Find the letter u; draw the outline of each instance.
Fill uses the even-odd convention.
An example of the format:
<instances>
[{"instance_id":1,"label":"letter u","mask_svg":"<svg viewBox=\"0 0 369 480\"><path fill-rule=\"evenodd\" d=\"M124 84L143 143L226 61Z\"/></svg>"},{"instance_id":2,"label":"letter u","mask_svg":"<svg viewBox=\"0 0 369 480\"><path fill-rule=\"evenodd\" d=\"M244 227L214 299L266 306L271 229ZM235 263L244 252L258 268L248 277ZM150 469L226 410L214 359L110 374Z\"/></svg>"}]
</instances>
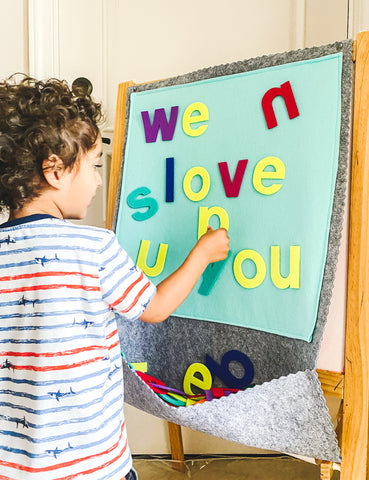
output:
<instances>
[{"instance_id":1,"label":"letter u","mask_svg":"<svg viewBox=\"0 0 369 480\"><path fill-rule=\"evenodd\" d=\"M158 276L163 270L165 264L168 247L167 244L160 243L155 264L151 267L147 265L147 257L150 246L150 240L141 240L140 246L137 259L137 265L147 276L154 277Z\"/></svg>"},{"instance_id":2,"label":"letter u","mask_svg":"<svg viewBox=\"0 0 369 480\"><path fill-rule=\"evenodd\" d=\"M280 289L292 288L293 289L300 289L300 265L301 261L300 256L300 246L290 246L290 270L289 274L285 277L281 275L281 254L279 246L271 246L271 278L274 285Z\"/></svg>"}]
</instances>

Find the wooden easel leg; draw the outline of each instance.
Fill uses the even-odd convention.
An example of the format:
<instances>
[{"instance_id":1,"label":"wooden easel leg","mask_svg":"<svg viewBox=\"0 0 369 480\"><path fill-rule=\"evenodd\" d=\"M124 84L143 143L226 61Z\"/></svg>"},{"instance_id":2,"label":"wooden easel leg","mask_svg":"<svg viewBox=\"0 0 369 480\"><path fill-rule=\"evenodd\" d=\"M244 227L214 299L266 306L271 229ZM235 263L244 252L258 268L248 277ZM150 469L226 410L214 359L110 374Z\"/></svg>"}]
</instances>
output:
<instances>
[{"instance_id":1,"label":"wooden easel leg","mask_svg":"<svg viewBox=\"0 0 369 480\"><path fill-rule=\"evenodd\" d=\"M171 456L174 463L174 469L185 472L184 454L182 437L181 430L181 426L170 422L168 422L169 437L171 450Z\"/></svg>"},{"instance_id":2,"label":"wooden easel leg","mask_svg":"<svg viewBox=\"0 0 369 480\"><path fill-rule=\"evenodd\" d=\"M340 450L341 449L342 443L342 431L343 411L343 401L341 401L338 413L337 414L337 424L336 431L337 439L339 446Z\"/></svg>"},{"instance_id":3,"label":"wooden easel leg","mask_svg":"<svg viewBox=\"0 0 369 480\"><path fill-rule=\"evenodd\" d=\"M369 462L368 458L369 446L369 327L368 319L369 313L369 280L368 269L369 251L368 247L369 235L369 179L368 175L369 167L369 32L360 32L356 38L355 59L354 117L353 125L350 221L349 258L347 297L344 400L343 408L341 480L367 480L369 476Z\"/></svg>"},{"instance_id":4,"label":"wooden easel leg","mask_svg":"<svg viewBox=\"0 0 369 480\"><path fill-rule=\"evenodd\" d=\"M320 465L320 479L323 480L331 480L331 479L333 475L333 462L327 461L317 461L317 464Z\"/></svg>"}]
</instances>

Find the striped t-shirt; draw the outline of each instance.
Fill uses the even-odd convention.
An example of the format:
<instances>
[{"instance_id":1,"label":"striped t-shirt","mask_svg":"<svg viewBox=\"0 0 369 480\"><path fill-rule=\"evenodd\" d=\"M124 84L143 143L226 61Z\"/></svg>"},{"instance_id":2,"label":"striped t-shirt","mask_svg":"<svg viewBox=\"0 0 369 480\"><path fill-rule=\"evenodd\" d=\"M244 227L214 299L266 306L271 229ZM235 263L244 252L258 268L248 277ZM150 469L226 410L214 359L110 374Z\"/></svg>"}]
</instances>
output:
<instances>
[{"instance_id":1,"label":"striped t-shirt","mask_svg":"<svg viewBox=\"0 0 369 480\"><path fill-rule=\"evenodd\" d=\"M134 264L117 242L115 235L107 230L77 225L45 215L34 215L1 225L0 235L0 480L69 480L83 478L90 480L121 480L130 469L132 461L127 441L123 408L123 384L121 358L115 311L119 312L124 320L138 319L155 292L155 287Z\"/></svg>"}]
</instances>

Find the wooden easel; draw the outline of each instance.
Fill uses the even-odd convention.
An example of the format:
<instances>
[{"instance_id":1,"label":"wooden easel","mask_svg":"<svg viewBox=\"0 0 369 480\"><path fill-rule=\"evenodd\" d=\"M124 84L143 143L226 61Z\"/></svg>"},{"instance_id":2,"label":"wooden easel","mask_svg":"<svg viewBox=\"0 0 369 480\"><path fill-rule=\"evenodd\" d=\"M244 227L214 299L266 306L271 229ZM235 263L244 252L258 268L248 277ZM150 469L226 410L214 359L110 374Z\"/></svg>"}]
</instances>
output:
<instances>
[{"instance_id":1,"label":"wooden easel","mask_svg":"<svg viewBox=\"0 0 369 480\"><path fill-rule=\"evenodd\" d=\"M325 394L341 398L341 406L338 418L337 433L342 452L341 480L369 480L369 32L363 32L357 35L353 50L353 60L355 67L353 127L352 134L352 144L349 255L346 328L345 363L345 374L320 370L318 374ZM135 83L131 81L119 84L113 143L106 226L112 228L113 217L121 167L121 160L125 127L125 115L127 95L127 88ZM179 467L184 461L184 453L180 426L168 422L172 456L173 460L178 460ZM317 461L321 467L321 480L330 480L333 474L333 462Z\"/></svg>"}]
</instances>

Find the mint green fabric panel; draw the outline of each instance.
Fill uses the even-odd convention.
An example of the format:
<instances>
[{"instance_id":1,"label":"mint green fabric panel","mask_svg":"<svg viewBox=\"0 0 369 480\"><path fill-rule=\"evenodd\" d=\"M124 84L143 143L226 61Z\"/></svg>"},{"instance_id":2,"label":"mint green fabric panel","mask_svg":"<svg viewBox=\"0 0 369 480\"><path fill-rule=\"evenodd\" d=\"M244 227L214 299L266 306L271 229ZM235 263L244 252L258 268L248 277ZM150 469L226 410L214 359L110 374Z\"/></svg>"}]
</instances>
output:
<instances>
[{"instance_id":1,"label":"mint green fabric panel","mask_svg":"<svg viewBox=\"0 0 369 480\"><path fill-rule=\"evenodd\" d=\"M326 254L339 152L342 52L315 59L291 63L244 73L140 92L132 94L122 187L116 232L120 242L132 258L136 261L141 240L151 241L147 265L154 265L160 242L169 245L163 272L151 280L158 283L181 264L197 239L199 207L221 207L228 214L232 253L207 296L199 294L201 279L191 294L175 313L179 317L210 321L245 327L298 339L310 341L315 325ZM236 280L233 266L237 255L245 249L256 251L267 269L263 281L256 288L245 288ZM146 143L141 111L148 111L152 120L155 109L165 108L168 120L172 106L178 106L178 116L172 141L163 141L159 132L156 142ZM299 246L301 255L299 288L279 288L271 279L271 246L279 246L281 251L281 276L288 276L290 269L290 246ZM282 97L275 98L273 105L278 125L268 130L261 103L264 94L272 88L289 81L300 114L290 120ZM285 167L285 178L280 180L262 180L266 188L274 183L282 185L276 193L268 196L259 192L253 186L254 169L264 157L278 157ZM193 167L204 167L210 176L210 191L201 201L192 201L186 196L182 185L184 176ZM159 207L154 215L141 222L131 216L146 209L133 209L127 205L127 196L140 187L148 188ZM209 121L191 125L193 129L207 124L205 132L198 137L185 134L182 127L182 118L187 106L200 101L209 111ZM248 159L238 198L227 198L218 167L218 162L227 162L232 180L239 160ZM174 158L174 203L165 203L166 175L166 160L169 156ZM250 280L260 269L250 259L242 262L242 275ZM194 191L200 190L201 182L198 176L190 183ZM209 221L215 229L220 225L216 216Z\"/></svg>"}]
</instances>

